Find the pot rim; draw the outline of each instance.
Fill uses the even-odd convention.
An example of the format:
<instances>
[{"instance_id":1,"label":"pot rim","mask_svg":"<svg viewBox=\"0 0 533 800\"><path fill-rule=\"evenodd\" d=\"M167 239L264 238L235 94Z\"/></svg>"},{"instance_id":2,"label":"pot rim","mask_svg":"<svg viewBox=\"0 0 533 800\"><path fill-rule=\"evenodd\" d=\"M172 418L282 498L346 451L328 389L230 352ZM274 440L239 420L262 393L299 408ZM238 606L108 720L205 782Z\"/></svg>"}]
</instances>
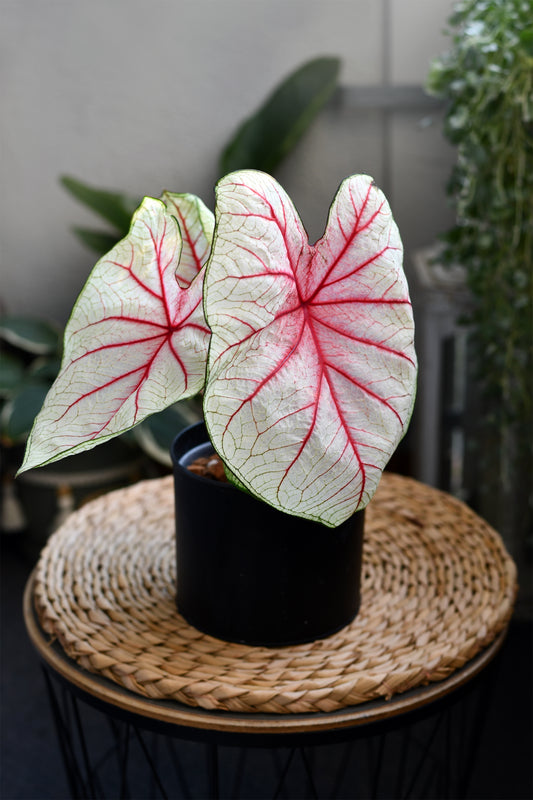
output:
<instances>
[{"instance_id":1,"label":"pot rim","mask_svg":"<svg viewBox=\"0 0 533 800\"><path fill-rule=\"evenodd\" d=\"M194 448L200 447L205 444L209 444L214 454L218 455L224 464L223 458L217 452L210 439L205 422L201 420L182 429L176 436L172 442L170 449L171 458L174 470L178 470L185 474L193 480L214 486L218 489L224 491L241 491L236 486L229 481L220 481L200 475L188 469L181 461L184 455ZM175 452L177 443L181 438L195 430L203 429L206 437L200 442L188 447L178 459ZM245 494L251 494L246 489Z\"/></svg>"}]
</instances>

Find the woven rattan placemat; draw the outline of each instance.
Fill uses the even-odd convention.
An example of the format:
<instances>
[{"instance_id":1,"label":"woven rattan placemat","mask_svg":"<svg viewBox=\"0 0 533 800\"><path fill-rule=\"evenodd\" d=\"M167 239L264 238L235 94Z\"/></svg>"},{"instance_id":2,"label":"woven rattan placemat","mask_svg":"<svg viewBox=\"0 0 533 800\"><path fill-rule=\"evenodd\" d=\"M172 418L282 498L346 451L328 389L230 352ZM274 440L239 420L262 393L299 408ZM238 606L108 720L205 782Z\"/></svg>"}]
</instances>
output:
<instances>
[{"instance_id":1,"label":"woven rattan placemat","mask_svg":"<svg viewBox=\"0 0 533 800\"><path fill-rule=\"evenodd\" d=\"M50 539L38 562L34 594L37 611L42 628L61 644L67 655L81 666L148 698L173 699L192 706L241 712L289 713L331 711L396 694L446 677L472 659L504 629L510 617L516 591L516 569L496 533L460 501L413 480L385 473L375 497L367 508L361 610L352 624L329 638L309 644L273 649L226 643L196 631L176 612L175 600L173 486L171 477L149 481L100 497L73 514Z\"/></svg>"}]
</instances>

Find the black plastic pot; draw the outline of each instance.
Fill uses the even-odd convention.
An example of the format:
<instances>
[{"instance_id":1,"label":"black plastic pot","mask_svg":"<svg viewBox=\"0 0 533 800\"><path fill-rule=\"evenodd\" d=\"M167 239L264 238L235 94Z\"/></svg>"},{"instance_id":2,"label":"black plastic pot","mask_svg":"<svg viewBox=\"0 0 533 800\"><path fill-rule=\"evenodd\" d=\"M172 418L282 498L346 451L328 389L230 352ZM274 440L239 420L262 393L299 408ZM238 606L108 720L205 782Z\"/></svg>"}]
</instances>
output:
<instances>
[{"instance_id":1,"label":"black plastic pot","mask_svg":"<svg viewBox=\"0 0 533 800\"><path fill-rule=\"evenodd\" d=\"M363 510L335 529L279 511L231 485L193 474L186 466L198 456L212 452L204 423L199 423L180 432L172 446L176 509L177 578L177 604L179 612L195 627L220 639L254 645L277 646L307 642L326 637L350 623L359 610L364 516Z\"/></svg>"}]
</instances>

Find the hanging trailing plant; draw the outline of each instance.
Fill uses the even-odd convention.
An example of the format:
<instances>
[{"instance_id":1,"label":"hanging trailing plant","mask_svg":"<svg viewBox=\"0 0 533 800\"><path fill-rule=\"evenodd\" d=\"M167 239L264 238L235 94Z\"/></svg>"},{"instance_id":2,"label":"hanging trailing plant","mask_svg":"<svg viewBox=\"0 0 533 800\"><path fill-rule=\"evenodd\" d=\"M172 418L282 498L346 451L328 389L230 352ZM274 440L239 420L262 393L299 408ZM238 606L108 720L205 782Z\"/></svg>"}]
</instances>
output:
<instances>
[{"instance_id":1,"label":"hanging trailing plant","mask_svg":"<svg viewBox=\"0 0 533 800\"><path fill-rule=\"evenodd\" d=\"M470 320L481 380L485 390L487 416L502 426L517 420L530 425L531 412L533 259L533 5L530 0L497 0L483 2L469 0L458 3L450 20L452 45L446 54L433 62L428 81L428 91L448 101L444 132L457 150L457 161L447 188L457 210L457 225L444 236L445 248L442 256L447 264L462 264L475 303Z\"/></svg>"},{"instance_id":2,"label":"hanging trailing plant","mask_svg":"<svg viewBox=\"0 0 533 800\"><path fill-rule=\"evenodd\" d=\"M503 534L519 562L528 548L528 531L532 525L531 471L533 434L532 387L533 355L533 3L529 0L466 0L457 4L450 20L451 47L447 53L433 62L428 79L428 91L448 102L443 132L457 149L457 160L447 188L456 210L456 225L443 236L444 248L440 258L447 264L463 266L472 299L472 310L468 318L475 413L470 414L473 504Z\"/></svg>"}]
</instances>

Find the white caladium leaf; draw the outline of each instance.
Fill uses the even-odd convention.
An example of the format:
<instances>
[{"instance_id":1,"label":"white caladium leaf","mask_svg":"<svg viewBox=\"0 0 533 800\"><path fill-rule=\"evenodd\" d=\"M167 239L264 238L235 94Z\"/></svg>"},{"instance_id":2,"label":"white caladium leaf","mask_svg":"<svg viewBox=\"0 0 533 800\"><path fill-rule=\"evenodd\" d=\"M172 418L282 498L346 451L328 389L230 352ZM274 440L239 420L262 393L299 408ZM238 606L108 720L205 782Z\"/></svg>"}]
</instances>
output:
<instances>
[{"instance_id":1,"label":"white caladium leaf","mask_svg":"<svg viewBox=\"0 0 533 800\"><path fill-rule=\"evenodd\" d=\"M75 306L65 332L65 348L61 370L32 429L21 471L85 450L131 428L149 415L199 391L203 385L210 332L205 321L202 305L203 271L198 269L210 249L214 220L203 206L200 212L190 196L166 195L165 200L172 213L168 211L163 201L146 197L133 217L129 234L96 264ZM186 280L179 285L176 275L181 256L187 265ZM179 213L183 236L176 218ZM194 263L196 278L189 266Z\"/></svg>"},{"instance_id":2,"label":"white caladium leaf","mask_svg":"<svg viewBox=\"0 0 533 800\"><path fill-rule=\"evenodd\" d=\"M402 266L402 244L386 198L367 175L354 176L343 182L334 201L323 238L311 247L299 217L285 192L270 176L254 171L240 171L225 177L217 186L216 235L206 273L204 293L207 319L212 331L204 406L207 427L214 445L237 480L255 495L284 511L335 527L369 502L376 488L382 471L404 433L412 412L416 381L416 361L412 310Z\"/></svg>"}]
</instances>

